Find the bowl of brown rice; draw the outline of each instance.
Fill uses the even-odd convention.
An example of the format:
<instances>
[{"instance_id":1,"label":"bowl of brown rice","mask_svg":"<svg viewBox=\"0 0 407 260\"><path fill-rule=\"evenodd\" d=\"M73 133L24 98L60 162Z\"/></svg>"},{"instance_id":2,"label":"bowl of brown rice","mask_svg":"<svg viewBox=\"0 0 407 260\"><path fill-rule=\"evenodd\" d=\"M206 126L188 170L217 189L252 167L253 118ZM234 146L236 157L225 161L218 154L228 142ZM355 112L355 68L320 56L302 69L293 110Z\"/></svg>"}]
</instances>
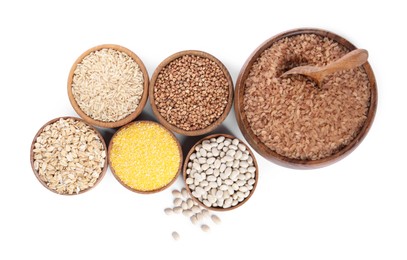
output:
<instances>
[{"instance_id":1,"label":"bowl of brown rice","mask_svg":"<svg viewBox=\"0 0 407 260\"><path fill-rule=\"evenodd\" d=\"M257 48L248 59L242 68L238 77L235 90L235 112L238 125L249 144L260 154L267 159L280 165L292 168L316 168L326 166L340 160L349 154L357 147L367 134L373 122L377 105L377 91L376 82L373 71L368 62L354 69L337 72L326 77L323 82L321 88L317 88L315 82L301 75L286 77L279 77L285 72L295 67L306 65L323 66L340 58L357 47L342 37L331 32L319 29L304 28L289 31L279 34L269 39Z\"/></svg>"},{"instance_id":2,"label":"bowl of brown rice","mask_svg":"<svg viewBox=\"0 0 407 260\"><path fill-rule=\"evenodd\" d=\"M87 122L96 126L108 128L113 128L122 126L134 120L142 111L146 103L148 96L149 77L146 68L140 58L130 50L122 46L110 44L105 44L94 47L84 52L74 63L70 71L67 84L69 100L77 114Z\"/></svg>"}]
</instances>

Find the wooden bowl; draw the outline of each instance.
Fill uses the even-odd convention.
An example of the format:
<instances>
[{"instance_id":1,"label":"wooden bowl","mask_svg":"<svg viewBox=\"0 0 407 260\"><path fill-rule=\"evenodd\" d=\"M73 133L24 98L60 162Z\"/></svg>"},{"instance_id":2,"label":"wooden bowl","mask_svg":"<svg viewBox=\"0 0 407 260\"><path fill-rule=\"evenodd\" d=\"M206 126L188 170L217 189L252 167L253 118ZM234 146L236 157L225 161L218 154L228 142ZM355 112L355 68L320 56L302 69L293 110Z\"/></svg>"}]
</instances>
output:
<instances>
[{"instance_id":1,"label":"wooden bowl","mask_svg":"<svg viewBox=\"0 0 407 260\"><path fill-rule=\"evenodd\" d=\"M38 173L34 166L34 146L36 142L37 138L43 131L45 127L61 119L61 118L65 120L68 119L74 119L74 120L83 122L93 130L97 135L101 141L105 151L106 151L106 156L104 165L102 171L99 176L98 179L93 186L85 190L81 190L78 194L81 194L86 192L92 189L100 183L100 182L103 178L104 177L108 167L107 166L107 147L104 139L100 133L98 132L96 128L91 125L90 125L80 118L67 116L65 117L60 117L53 119L49 121L41 127L35 136L32 142L30 149L30 161L32 169L34 173L34 174L38 180L44 187L53 192L60 195L66 195L70 196L73 195L77 195L76 193L72 194L63 194L59 193L55 190L49 188L47 184L40 178Z\"/></svg>"},{"instance_id":2,"label":"wooden bowl","mask_svg":"<svg viewBox=\"0 0 407 260\"><path fill-rule=\"evenodd\" d=\"M205 52L196 50L186 50L174 54L165 59L163 62L161 62L154 72L150 82L149 94L150 98L150 103L154 114L157 118L159 122L172 131L181 134L188 136L196 136L205 134L213 130L221 124L225 119L230 111L233 101L233 82L231 77L227 69L222 62L213 56ZM228 96L228 102L221 116L210 125L202 129L193 130L189 131L182 129L174 125L169 123L165 118L161 116L156 105L154 95L154 86L158 77L158 76L163 68L173 61L185 55L192 55L197 56L208 59L215 62L220 68L223 72L228 81L229 85Z\"/></svg>"},{"instance_id":3,"label":"wooden bowl","mask_svg":"<svg viewBox=\"0 0 407 260\"><path fill-rule=\"evenodd\" d=\"M225 134L213 134L203 138L200 140L191 148L186 157L183 168L183 179L187 190L191 198L199 204L200 206L210 210L219 211L227 211L235 209L239 207L248 201L253 194L257 186L258 180L258 172L259 170L257 162L253 153L250 148L246 143L239 139L231 135ZM191 154L195 152L195 148L204 141L206 140L210 140L212 138L217 138L221 136L225 136L223 137L232 139L238 139L240 143L244 144L245 145L247 150L253 159L253 163L255 168L256 168L255 177L255 182L253 186L253 188L250 192L249 196L247 197L236 205L229 208L215 207L208 207L200 201L194 196L193 196L188 184L186 183L187 175L187 171L189 159L191 155Z\"/></svg>"},{"instance_id":4,"label":"wooden bowl","mask_svg":"<svg viewBox=\"0 0 407 260\"><path fill-rule=\"evenodd\" d=\"M269 39L259 46L250 56L242 68L238 77L235 90L235 114L239 127L249 144L260 154L267 159L273 162L286 167L298 169L309 169L323 167L329 165L342 159L352 152L360 143L367 134L373 122L375 116L377 105L377 92L376 81L371 67L367 61L363 66L370 82L371 90L371 94L370 105L365 123L355 138L345 147L336 153L324 158L316 160L304 160L288 158L277 153L266 146L260 140L253 132L246 117L243 105L245 81L253 64L262 53L276 42L284 38L304 34L314 34L329 38L344 46L351 51L357 48L345 39L331 32L319 29L307 28L302 28L289 31L279 34Z\"/></svg>"},{"instance_id":5,"label":"wooden bowl","mask_svg":"<svg viewBox=\"0 0 407 260\"><path fill-rule=\"evenodd\" d=\"M136 121L128 124L120 128L112 137L109 144L108 149L108 161L109 165L114 177L116 178L116 180L126 188L131 191L142 194L150 194L159 192L164 190L173 184L177 178L181 170L182 165L183 161L183 155L181 146L178 140L173 133L161 125L157 123L152 121L143 120L141 121ZM117 134L124 129L125 129L134 124L140 124L138 123L149 124L153 124L157 125L169 133L173 139L176 143L178 147L180 158L179 166L178 167L177 172L174 176L172 180L164 186L160 188L152 190L149 190L145 191L136 189L128 185L122 181L118 175L117 175L110 159L111 149L114 143L114 140Z\"/></svg>"},{"instance_id":6,"label":"wooden bowl","mask_svg":"<svg viewBox=\"0 0 407 260\"><path fill-rule=\"evenodd\" d=\"M147 101L148 95L149 78L148 73L141 59L134 53L130 50L124 47L118 45L110 44L104 44L89 49L82 54L74 63L71 69L69 74L67 87L69 99L72 106L78 115L82 118L88 123L97 126L107 128L114 128L122 126L134 120L142 111ZM144 81L143 88L143 93L140 100L136 110L124 118L120 120L113 122L107 122L94 119L86 114L82 110L79 106L72 92L72 85L74 73L76 69L78 64L81 63L83 59L91 53L102 49L112 49L118 51L123 52L130 56L139 66L142 72Z\"/></svg>"}]
</instances>

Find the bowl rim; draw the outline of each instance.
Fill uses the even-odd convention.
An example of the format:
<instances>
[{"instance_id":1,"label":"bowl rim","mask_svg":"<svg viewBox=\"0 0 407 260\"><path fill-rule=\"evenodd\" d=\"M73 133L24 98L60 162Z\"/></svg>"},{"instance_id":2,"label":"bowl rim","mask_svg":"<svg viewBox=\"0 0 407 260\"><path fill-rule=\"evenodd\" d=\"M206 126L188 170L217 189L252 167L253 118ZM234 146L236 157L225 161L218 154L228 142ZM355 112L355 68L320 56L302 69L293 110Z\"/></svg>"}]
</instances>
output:
<instances>
[{"instance_id":1,"label":"bowl rim","mask_svg":"<svg viewBox=\"0 0 407 260\"><path fill-rule=\"evenodd\" d=\"M50 120L41 127L37 132L31 144L30 149L30 162L32 170L35 176L40 183L46 188L50 191L59 195L68 196L79 195L84 193L96 187L102 180L106 174L108 166L108 149L105 141L103 137L99 131L95 127L88 123L84 120L80 118L71 116L61 116L63 117L58 117ZM34 149L36 141L38 137L43 131L45 127L60 120L61 119L72 119L77 121L82 122L96 133L100 140L106 153L105 162L103 166L102 172L100 173L98 178L94 185L84 190L82 190L78 193L68 194L63 193L59 193L55 190L49 188L45 182L39 177L39 173L35 170L34 163Z\"/></svg>"},{"instance_id":2,"label":"bowl rim","mask_svg":"<svg viewBox=\"0 0 407 260\"><path fill-rule=\"evenodd\" d=\"M183 170L183 180L187 191L192 199L202 207L210 210L217 211L227 211L235 209L241 206L247 202L251 197L256 189L258 183L259 173L259 169L257 161L249 145L244 142L240 139L230 134L216 133L217 134L212 134L202 138L193 145L189 151L184 161ZM200 144L204 141L213 138L217 138L221 136L225 136L223 137L232 139L238 139L240 143L244 144L249 153L252 157L254 166L256 168L255 177L255 182L253 188L250 192L249 196L247 197L236 205L228 208L216 207L208 207L200 201L193 195L191 190L186 182L187 176L186 172L188 163L189 163L189 159L192 153L195 152L195 147Z\"/></svg>"},{"instance_id":3,"label":"bowl rim","mask_svg":"<svg viewBox=\"0 0 407 260\"><path fill-rule=\"evenodd\" d=\"M147 120L137 120L139 121L134 121L127 124L123 126L114 133L109 143L108 150L107 155L108 153L108 164L111 171L116 180L122 185L129 190L136 193L145 194L150 194L157 193L166 189L172 185L176 180L180 173L183 163L183 153L182 148L179 141L173 133L159 123L153 121ZM144 191L142 190L138 190L124 183L116 173L110 158L111 150L114 144L114 140L116 136L120 131L124 130L129 127L130 127L136 124L154 124L158 126L168 132L174 141L176 142L179 153L180 159L179 165L177 171L172 180L165 185L157 189Z\"/></svg>"},{"instance_id":4,"label":"bowl rim","mask_svg":"<svg viewBox=\"0 0 407 260\"><path fill-rule=\"evenodd\" d=\"M243 135L247 141L253 148L257 152L265 158L281 166L296 169L312 169L324 167L332 164L344 158L352 152L362 141L366 136L371 127L375 117L378 101L376 80L372 68L368 62L362 65L369 79L371 91L370 100L370 104L365 123L350 143L336 153L321 159L313 160L303 160L290 158L280 155L263 144L257 136L252 131L245 115L243 105L244 87L245 81L253 64L262 53L277 41L284 38L304 34L315 34L335 41L352 51L357 47L344 38L332 32L326 30L315 28L299 28L286 31L276 35L266 40L253 51L242 67L237 79L235 89L235 116L239 127Z\"/></svg>"},{"instance_id":5,"label":"bowl rim","mask_svg":"<svg viewBox=\"0 0 407 260\"><path fill-rule=\"evenodd\" d=\"M83 119L90 124L100 127L107 128L114 128L122 126L134 120L138 116L140 115L146 104L148 98L149 76L145 66L142 60L133 52L125 47L115 44L103 44L91 48L82 53L76 60L73 64L69 73L68 77L67 88L69 100L76 113ZM143 75L144 82L143 85L143 92L136 110L124 118L117 121L111 122L107 122L94 119L81 110L72 92L72 84L74 73L76 69L78 64L82 62L83 59L91 53L103 49L112 49L118 51L123 52L130 56L138 65Z\"/></svg>"},{"instance_id":6,"label":"bowl rim","mask_svg":"<svg viewBox=\"0 0 407 260\"><path fill-rule=\"evenodd\" d=\"M225 120L229 113L231 109L234 99L234 87L232 78L228 70L224 64L218 59L212 55L203 51L197 50L184 50L171 55L165 59L158 65L153 74L150 81L149 91L150 103L153 112L159 122L167 128L174 132L187 136L197 136L205 134L210 132L216 128ZM228 83L228 99L227 104L221 116L208 126L204 128L195 130L187 131L169 123L159 112L155 103L154 92L154 86L159 75L163 68L173 61L181 57L186 55L190 55L197 56L210 59L216 63L220 68L227 79Z\"/></svg>"}]
</instances>

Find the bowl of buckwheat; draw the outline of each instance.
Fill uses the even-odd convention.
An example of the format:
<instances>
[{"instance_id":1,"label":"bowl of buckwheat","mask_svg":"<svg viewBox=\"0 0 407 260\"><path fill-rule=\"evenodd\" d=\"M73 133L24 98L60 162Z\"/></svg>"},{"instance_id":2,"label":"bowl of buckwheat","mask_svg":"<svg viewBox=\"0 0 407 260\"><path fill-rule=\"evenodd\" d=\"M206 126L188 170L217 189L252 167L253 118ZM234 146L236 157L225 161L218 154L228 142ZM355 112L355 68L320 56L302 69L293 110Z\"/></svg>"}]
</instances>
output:
<instances>
[{"instance_id":1,"label":"bowl of buckwheat","mask_svg":"<svg viewBox=\"0 0 407 260\"><path fill-rule=\"evenodd\" d=\"M151 79L149 90L150 102L153 112L162 125L177 133L189 136L193 136L202 135L213 130L222 123L230 111L233 100L233 81L226 67L215 57L205 52L194 50L189 50L176 53L167 58L158 65Z\"/></svg>"}]
</instances>

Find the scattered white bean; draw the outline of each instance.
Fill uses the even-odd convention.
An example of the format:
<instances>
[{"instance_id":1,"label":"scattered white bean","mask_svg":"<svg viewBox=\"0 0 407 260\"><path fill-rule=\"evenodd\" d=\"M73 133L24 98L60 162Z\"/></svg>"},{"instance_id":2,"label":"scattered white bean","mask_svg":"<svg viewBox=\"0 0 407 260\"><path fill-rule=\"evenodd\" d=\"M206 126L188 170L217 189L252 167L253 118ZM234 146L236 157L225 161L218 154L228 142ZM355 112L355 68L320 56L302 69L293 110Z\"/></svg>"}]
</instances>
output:
<instances>
[{"instance_id":1,"label":"scattered white bean","mask_svg":"<svg viewBox=\"0 0 407 260\"><path fill-rule=\"evenodd\" d=\"M177 190L173 190L172 193L173 196L177 198L180 198L181 196L181 192Z\"/></svg>"},{"instance_id":2,"label":"scattered white bean","mask_svg":"<svg viewBox=\"0 0 407 260\"><path fill-rule=\"evenodd\" d=\"M194 225L198 223L198 221L196 215L194 215L190 217L190 221L191 221L193 225L194 223Z\"/></svg>"},{"instance_id":3,"label":"scattered white bean","mask_svg":"<svg viewBox=\"0 0 407 260\"><path fill-rule=\"evenodd\" d=\"M191 208L192 212L196 214L197 213L201 212L201 211L200 207L195 205L196 206L194 206Z\"/></svg>"},{"instance_id":4,"label":"scattered white bean","mask_svg":"<svg viewBox=\"0 0 407 260\"><path fill-rule=\"evenodd\" d=\"M164 209L165 214L168 215L172 215L174 213L173 209L169 208L165 208L167 209Z\"/></svg>"},{"instance_id":5,"label":"scattered white bean","mask_svg":"<svg viewBox=\"0 0 407 260\"><path fill-rule=\"evenodd\" d=\"M182 199L180 198L175 198L173 202L174 206L179 207L177 206L181 206L182 202Z\"/></svg>"},{"instance_id":6,"label":"scattered white bean","mask_svg":"<svg viewBox=\"0 0 407 260\"><path fill-rule=\"evenodd\" d=\"M182 212L184 216L189 217L190 217L194 214L193 213L191 210L187 209L188 210L183 210L183 212Z\"/></svg>"},{"instance_id":7,"label":"scattered white bean","mask_svg":"<svg viewBox=\"0 0 407 260\"><path fill-rule=\"evenodd\" d=\"M182 208L180 207L174 207L173 210L174 213L177 214L181 213L182 212Z\"/></svg>"},{"instance_id":8,"label":"scattered white bean","mask_svg":"<svg viewBox=\"0 0 407 260\"><path fill-rule=\"evenodd\" d=\"M202 231L207 232L211 231L210 230L209 226L205 224L201 225L201 227Z\"/></svg>"},{"instance_id":9,"label":"scattered white bean","mask_svg":"<svg viewBox=\"0 0 407 260\"><path fill-rule=\"evenodd\" d=\"M180 235L175 231L173 233L172 231L172 236L175 241L176 239L176 241L180 239Z\"/></svg>"}]
</instances>

